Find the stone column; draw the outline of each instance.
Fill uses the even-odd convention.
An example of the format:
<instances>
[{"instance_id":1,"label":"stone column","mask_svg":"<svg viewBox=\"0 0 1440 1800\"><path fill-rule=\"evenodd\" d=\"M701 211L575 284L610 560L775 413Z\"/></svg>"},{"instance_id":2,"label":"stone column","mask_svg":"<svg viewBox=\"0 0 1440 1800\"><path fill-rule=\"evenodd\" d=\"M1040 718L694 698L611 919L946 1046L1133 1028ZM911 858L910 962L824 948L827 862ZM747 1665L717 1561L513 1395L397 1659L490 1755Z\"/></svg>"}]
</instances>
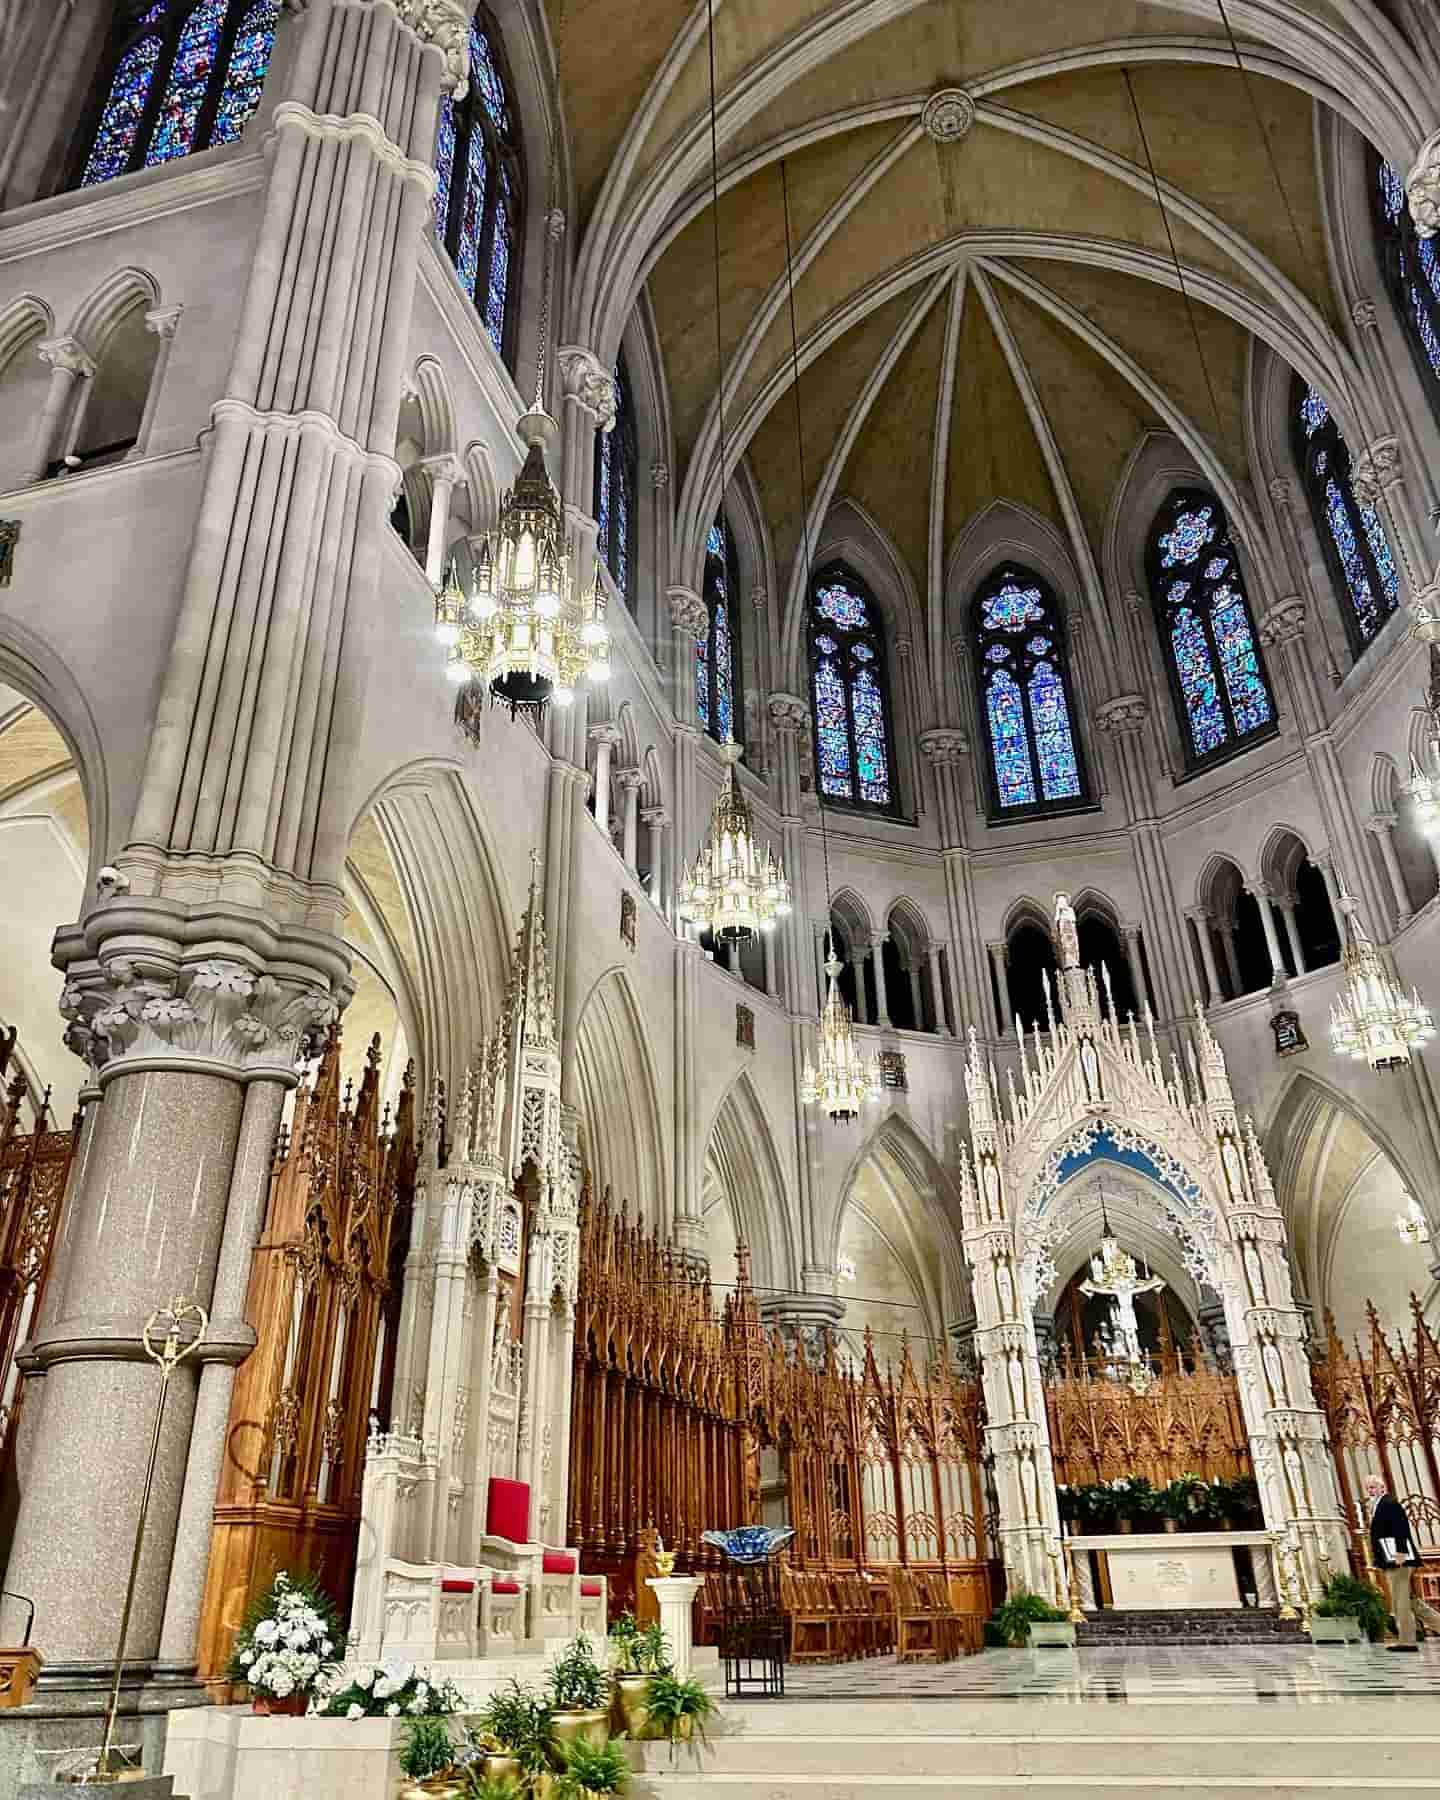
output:
<instances>
[{"instance_id":1,"label":"stone column","mask_svg":"<svg viewBox=\"0 0 1440 1800\"><path fill-rule=\"evenodd\" d=\"M728 972L737 977L742 977L740 946L733 940L724 940L722 945L726 968Z\"/></svg>"},{"instance_id":2,"label":"stone column","mask_svg":"<svg viewBox=\"0 0 1440 1800\"><path fill-rule=\"evenodd\" d=\"M825 967L826 959L826 938L827 926L817 921L813 926L814 957L819 1005L817 1012L823 1009L828 991L828 977Z\"/></svg>"},{"instance_id":3,"label":"stone column","mask_svg":"<svg viewBox=\"0 0 1440 1800\"><path fill-rule=\"evenodd\" d=\"M986 943L993 969L996 991L996 1010L999 1036L1005 1036L1009 1027L1010 1006L1008 988L1008 943L1004 940L996 940Z\"/></svg>"},{"instance_id":4,"label":"stone column","mask_svg":"<svg viewBox=\"0 0 1440 1800\"><path fill-rule=\"evenodd\" d=\"M1295 913L1295 899L1290 898L1277 900L1295 966L1297 977L1306 974L1307 969L1297 925Z\"/></svg>"},{"instance_id":5,"label":"stone column","mask_svg":"<svg viewBox=\"0 0 1440 1800\"><path fill-rule=\"evenodd\" d=\"M1186 915L1193 924L1202 964L1201 975L1206 991L1203 997L1205 1005L1219 1004L1224 996L1215 956L1209 911L1199 906L1186 909Z\"/></svg>"},{"instance_id":6,"label":"stone column","mask_svg":"<svg viewBox=\"0 0 1440 1800\"><path fill-rule=\"evenodd\" d=\"M1340 903L1339 887L1335 873L1333 852L1327 849L1311 853L1311 860L1320 871L1336 924L1341 936L1342 946L1344 941L1343 918Z\"/></svg>"},{"instance_id":7,"label":"stone column","mask_svg":"<svg viewBox=\"0 0 1440 1800\"><path fill-rule=\"evenodd\" d=\"M625 768L616 772L614 779L624 793L623 845L622 856L631 872L638 875L638 840L639 798L644 779L642 772L639 768Z\"/></svg>"},{"instance_id":8,"label":"stone column","mask_svg":"<svg viewBox=\"0 0 1440 1800\"><path fill-rule=\"evenodd\" d=\"M693 1601L705 1582L705 1576L646 1577L646 1584L655 1594L659 1607L659 1621L670 1651L675 1674L683 1679L689 1676L693 1658Z\"/></svg>"},{"instance_id":9,"label":"stone column","mask_svg":"<svg viewBox=\"0 0 1440 1800\"><path fill-rule=\"evenodd\" d=\"M1398 816L1392 812L1374 814L1367 826L1379 846L1394 905L1397 929L1408 923L1413 914L1394 842L1394 833Z\"/></svg>"},{"instance_id":10,"label":"stone column","mask_svg":"<svg viewBox=\"0 0 1440 1800\"><path fill-rule=\"evenodd\" d=\"M948 1022L942 956L942 945L933 939L927 946L935 1034L944 1037L952 1036L952 1032Z\"/></svg>"},{"instance_id":11,"label":"stone column","mask_svg":"<svg viewBox=\"0 0 1440 1800\"><path fill-rule=\"evenodd\" d=\"M662 807L651 807L644 810L642 816L650 831L650 868L648 884L649 895L656 908L667 911L664 865L665 831L669 821L669 813Z\"/></svg>"},{"instance_id":12,"label":"stone column","mask_svg":"<svg viewBox=\"0 0 1440 1800\"><path fill-rule=\"evenodd\" d=\"M909 987L916 1030L923 1030L925 1015L924 994L919 963L911 962L904 967Z\"/></svg>"},{"instance_id":13,"label":"stone column","mask_svg":"<svg viewBox=\"0 0 1440 1800\"><path fill-rule=\"evenodd\" d=\"M424 459L420 465L429 479L430 497L426 563L426 574L432 586L438 589L444 582L452 498L456 485L465 479L464 471L457 459L449 455L438 455Z\"/></svg>"},{"instance_id":14,"label":"stone column","mask_svg":"<svg viewBox=\"0 0 1440 1800\"><path fill-rule=\"evenodd\" d=\"M1272 980L1285 978L1285 968L1271 903L1270 889L1262 883L1257 883L1245 889L1256 899L1272 971Z\"/></svg>"},{"instance_id":15,"label":"stone column","mask_svg":"<svg viewBox=\"0 0 1440 1800\"><path fill-rule=\"evenodd\" d=\"M778 997L776 977L775 936L774 932L764 932L761 939L763 964L764 991L772 998Z\"/></svg>"},{"instance_id":16,"label":"stone column","mask_svg":"<svg viewBox=\"0 0 1440 1800\"><path fill-rule=\"evenodd\" d=\"M872 937L871 950L875 971L877 1010L875 1022L878 1027L889 1028L891 1023L888 1007L883 951L889 934L881 932Z\"/></svg>"},{"instance_id":17,"label":"stone column","mask_svg":"<svg viewBox=\"0 0 1440 1800\"><path fill-rule=\"evenodd\" d=\"M31 461L24 478L28 483L44 479L50 462L67 448L71 438L70 427L80 407L75 392L78 382L93 380L97 365L79 340L72 337L59 337L41 341L35 351L52 370L49 388L36 430Z\"/></svg>"},{"instance_id":18,"label":"stone column","mask_svg":"<svg viewBox=\"0 0 1440 1800\"><path fill-rule=\"evenodd\" d=\"M1418 627L1432 620L1437 584L1432 560L1434 553L1424 526L1423 514L1411 503L1404 472L1404 461L1397 437L1387 434L1370 442L1353 455L1350 474L1353 493L1360 505L1374 507L1389 528L1388 534L1412 598L1412 622Z\"/></svg>"},{"instance_id":19,"label":"stone column","mask_svg":"<svg viewBox=\"0 0 1440 1800\"><path fill-rule=\"evenodd\" d=\"M1234 939L1235 929L1233 921L1219 922L1217 928L1228 974L1230 979L1233 997L1238 997L1245 992L1240 972Z\"/></svg>"},{"instance_id":20,"label":"stone column","mask_svg":"<svg viewBox=\"0 0 1440 1800\"><path fill-rule=\"evenodd\" d=\"M126 454L126 460L139 459L147 454L155 415L166 375L175 333L183 310L179 305L148 310L145 315L145 329L158 338L156 356L151 370L143 413L134 444Z\"/></svg>"},{"instance_id":21,"label":"stone column","mask_svg":"<svg viewBox=\"0 0 1440 1800\"><path fill-rule=\"evenodd\" d=\"M865 963L870 953L866 947L858 947L851 951L848 960L854 976L855 1004L855 1023L867 1026L870 1022L868 1016L868 998L865 979Z\"/></svg>"},{"instance_id":22,"label":"stone column","mask_svg":"<svg viewBox=\"0 0 1440 1800\"><path fill-rule=\"evenodd\" d=\"M1148 995L1144 977L1143 963L1140 951L1140 926L1131 924L1121 926L1122 947L1131 981L1138 1013L1143 1015L1148 1009Z\"/></svg>"},{"instance_id":23,"label":"stone column","mask_svg":"<svg viewBox=\"0 0 1440 1800\"><path fill-rule=\"evenodd\" d=\"M704 601L694 590L673 584L668 591L671 632L671 674L672 702L678 723L697 728L695 684L696 645L699 639L708 633L709 613Z\"/></svg>"},{"instance_id":24,"label":"stone column","mask_svg":"<svg viewBox=\"0 0 1440 1800\"><path fill-rule=\"evenodd\" d=\"M968 753L968 741L963 731L952 727L938 727L921 735L920 748L933 770L940 840L946 880L946 895L958 1029L981 1022L990 1010L983 1004L987 981L984 956L976 926L970 855L965 843L965 801L962 789L961 766Z\"/></svg>"},{"instance_id":25,"label":"stone column","mask_svg":"<svg viewBox=\"0 0 1440 1800\"><path fill-rule=\"evenodd\" d=\"M611 762L614 746L620 742L620 731L613 724L607 722L591 725L588 737L596 746L594 809L595 822L608 838L610 832Z\"/></svg>"}]
</instances>

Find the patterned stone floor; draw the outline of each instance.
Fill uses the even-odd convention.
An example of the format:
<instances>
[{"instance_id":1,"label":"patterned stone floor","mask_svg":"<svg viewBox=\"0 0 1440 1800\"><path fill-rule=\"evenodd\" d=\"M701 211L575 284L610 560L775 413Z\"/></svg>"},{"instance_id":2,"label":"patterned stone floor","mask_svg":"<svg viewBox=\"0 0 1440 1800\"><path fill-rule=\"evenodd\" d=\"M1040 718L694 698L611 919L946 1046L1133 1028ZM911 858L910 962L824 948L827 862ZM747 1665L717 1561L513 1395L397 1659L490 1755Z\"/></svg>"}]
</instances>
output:
<instances>
[{"instance_id":1,"label":"patterned stone floor","mask_svg":"<svg viewBox=\"0 0 1440 1800\"><path fill-rule=\"evenodd\" d=\"M1440 1696L1440 1646L1423 1646L1417 1655L1399 1655L1372 1646L1310 1646L1096 1648L1083 1651L990 1651L946 1665L897 1664L893 1657L846 1664L790 1666L786 1671L786 1697L809 1699L1037 1699L1155 1703L1201 1696L1233 1702L1304 1701L1320 1704L1336 1699L1409 1694Z\"/></svg>"}]
</instances>

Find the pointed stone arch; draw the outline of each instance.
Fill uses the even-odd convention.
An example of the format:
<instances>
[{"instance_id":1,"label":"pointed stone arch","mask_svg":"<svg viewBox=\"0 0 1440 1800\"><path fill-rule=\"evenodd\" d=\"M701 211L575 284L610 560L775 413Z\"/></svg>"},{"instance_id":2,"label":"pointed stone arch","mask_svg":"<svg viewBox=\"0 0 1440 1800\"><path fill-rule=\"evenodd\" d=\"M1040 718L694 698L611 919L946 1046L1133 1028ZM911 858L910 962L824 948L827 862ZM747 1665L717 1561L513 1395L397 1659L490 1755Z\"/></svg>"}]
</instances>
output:
<instances>
[{"instance_id":1,"label":"pointed stone arch","mask_svg":"<svg viewBox=\"0 0 1440 1800\"><path fill-rule=\"evenodd\" d=\"M151 309L159 304L161 296L159 284L149 272L135 267L127 267L112 272L80 303L71 322L70 333L97 359L103 355L108 340L117 325L139 304Z\"/></svg>"},{"instance_id":2,"label":"pointed stone arch","mask_svg":"<svg viewBox=\"0 0 1440 1800\"><path fill-rule=\"evenodd\" d=\"M704 1183L722 1194L729 1209L736 1239L750 1248L753 1286L762 1300L767 1291L790 1292L800 1288L802 1255L794 1231L793 1209L786 1205L786 1189L771 1122L750 1072L744 1069L737 1074L718 1104L707 1135L704 1156Z\"/></svg>"},{"instance_id":3,"label":"pointed stone arch","mask_svg":"<svg viewBox=\"0 0 1440 1800\"><path fill-rule=\"evenodd\" d=\"M582 1151L596 1193L609 1188L618 1204L624 1202L646 1228L668 1234L675 1226L664 1173L671 1166L658 1098L658 1082L642 1010L628 971L616 964L597 977L579 1011L575 1035L576 1103L580 1109Z\"/></svg>"}]
</instances>

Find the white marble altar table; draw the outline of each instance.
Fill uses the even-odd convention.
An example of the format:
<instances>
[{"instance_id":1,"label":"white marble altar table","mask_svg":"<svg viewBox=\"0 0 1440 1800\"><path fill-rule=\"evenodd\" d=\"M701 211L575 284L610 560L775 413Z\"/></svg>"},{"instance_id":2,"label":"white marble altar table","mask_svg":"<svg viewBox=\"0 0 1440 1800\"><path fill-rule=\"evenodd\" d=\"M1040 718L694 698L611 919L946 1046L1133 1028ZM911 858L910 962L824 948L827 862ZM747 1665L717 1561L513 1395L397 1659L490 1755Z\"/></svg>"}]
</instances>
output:
<instances>
[{"instance_id":1,"label":"white marble altar table","mask_svg":"<svg viewBox=\"0 0 1440 1800\"><path fill-rule=\"evenodd\" d=\"M1263 1531L1178 1532L1180 1533L1078 1534L1068 1540L1075 1554L1079 1604L1087 1612L1098 1605L1090 1578L1089 1550L1101 1551L1106 1558L1113 1606L1116 1610L1193 1610L1233 1608L1243 1604L1232 1551L1240 1546L1250 1548L1257 1601L1261 1607L1277 1603L1270 1556L1271 1536Z\"/></svg>"}]
</instances>

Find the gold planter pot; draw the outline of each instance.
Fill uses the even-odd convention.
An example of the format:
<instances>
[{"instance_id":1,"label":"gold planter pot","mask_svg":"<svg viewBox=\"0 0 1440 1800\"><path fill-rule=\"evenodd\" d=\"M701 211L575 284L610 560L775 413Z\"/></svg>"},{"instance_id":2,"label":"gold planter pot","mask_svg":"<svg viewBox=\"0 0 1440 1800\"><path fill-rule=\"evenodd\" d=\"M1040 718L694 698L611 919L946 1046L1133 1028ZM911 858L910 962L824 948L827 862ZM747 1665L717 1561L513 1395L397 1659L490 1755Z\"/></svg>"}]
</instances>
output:
<instances>
[{"instance_id":1,"label":"gold planter pot","mask_svg":"<svg viewBox=\"0 0 1440 1800\"><path fill-rule=\"evenodd\" d=\"M486 1776L495 1779L509 1779L520 1785L522 1778L522 1768L519 1758L508 1754L489 1754L483 1760L483 1771Z\"/></svg>"},{"instance_id":2,"label":"gold planter pot","mask_svg":"<svg viewBox=\"0 0 1440 1800\"><path fill-rule=\"evenodd\" d=\"M414 1781L404 1777L398 1791L399 1800L458 1800L461 1790L456 1781L447 1773Z\"/></svg>"},{"instance_id":3,"label":"gold planter pot","mask_svg":"<svg viewBox=\"0 0 1440 1800\"><path fill-rule=\"evenodd\" d=\"M592 1748L603 1748L610 1735L609 1725L610 1717L608 1708L564 1710L556 1712L551 1719L551 1740L561 1749L576 1741L582 1741Z\"/></svg>"},{"instance_id":4,"label":"gold planter pot","mask_svg":"<svg viewBox=\"0 0 1440 1800\"><path fill-rule=\"evenodd\" d=\"M634 1739L642 1738L647 1733L649 1714L649 1697L651 1676L647 1674L623 1674L616 1678L616 1701L625 1734Z\"/></svg>"}]
</instances>

